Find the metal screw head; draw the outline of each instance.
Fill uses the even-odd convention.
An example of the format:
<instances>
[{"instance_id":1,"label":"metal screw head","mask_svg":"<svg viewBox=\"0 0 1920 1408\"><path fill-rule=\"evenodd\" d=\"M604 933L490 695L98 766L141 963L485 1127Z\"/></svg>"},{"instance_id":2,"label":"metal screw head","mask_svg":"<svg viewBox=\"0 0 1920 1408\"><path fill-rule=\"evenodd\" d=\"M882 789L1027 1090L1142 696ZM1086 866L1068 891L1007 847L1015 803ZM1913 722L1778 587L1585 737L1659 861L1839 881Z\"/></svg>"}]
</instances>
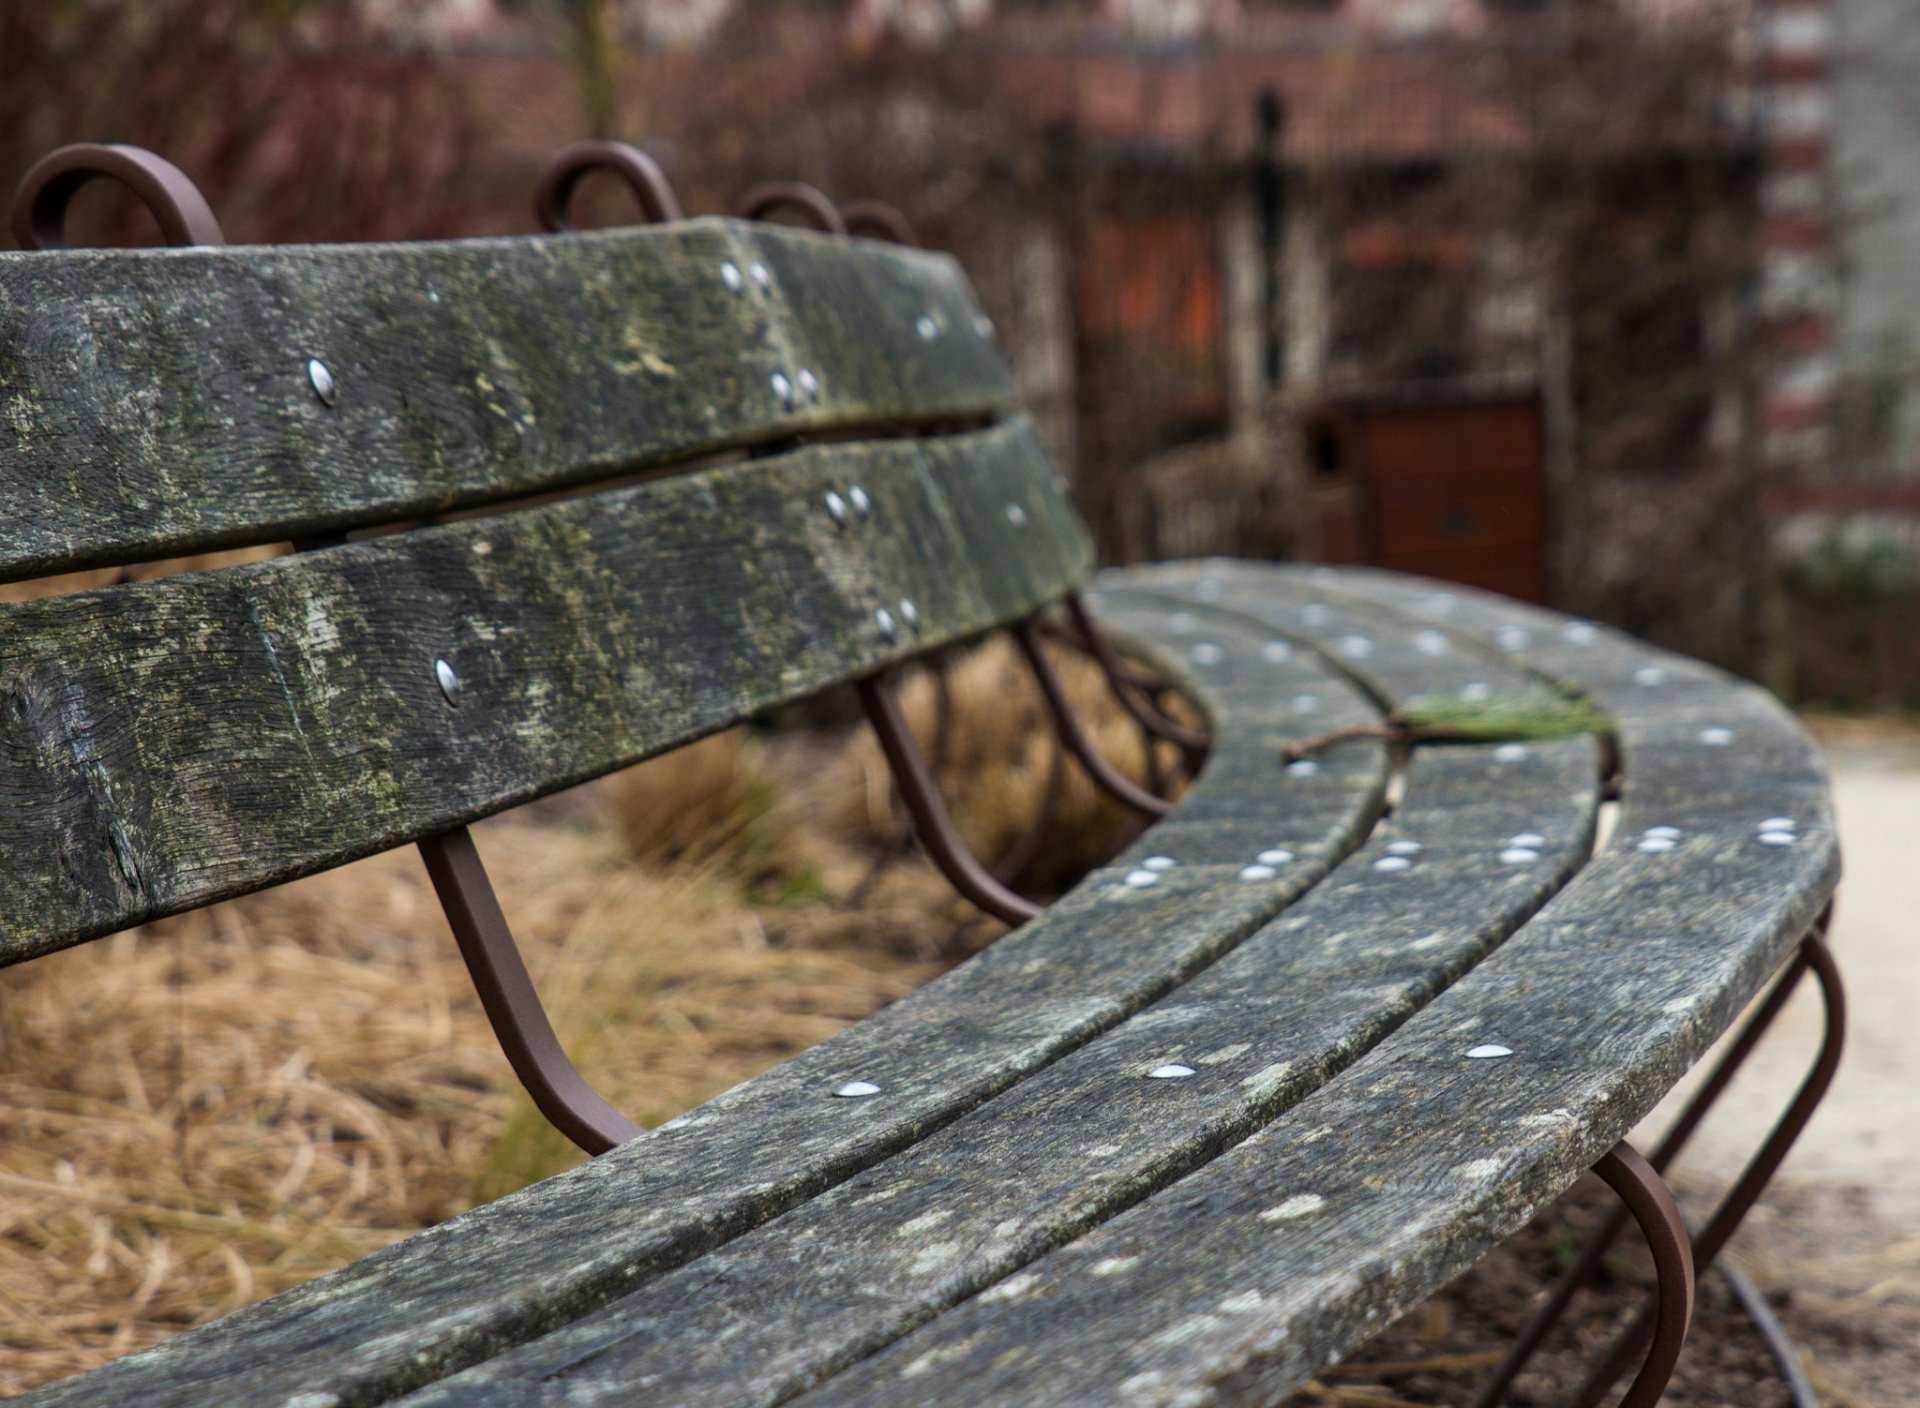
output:
<instances>
[{"instance_id":1,"label":"metal screw head","mask_svg":"<svg viewBox=\"0 0 1920 1408\"><path fill-rule=\"evenodd\" d=\"M973 321L973 327L976 334L983 338L991 337L994 331L994 326L990 318L984 314L978 314Z\"/></svg>"},{"instance_id":2,"label":"metal screw head","mask_svg":"<svg viewBox=\"0 0 1920 1408\"><path fill-rule=\"evenodd\" d=\"M1180 1063L1170 1063L1156 1068L1147 1073L1149 1079L1181 1079L1193 1076L1195 1072L1193 1068Z\"/></svg>"},{"instance_id":3,"label":"metal screw head","mask_svg":"<svg viewBox=\"0 0 1920 1408\"><path fill-rule=\"evenodd\" d=\"M436 682L448 704L457 704L462 687L461 681L451 664L444 658L437 658L434 662L433 669Z\"/></svg>"},{"instance_id":4,"label":"metal screw head","mask_svg":"<svg viewBox=\"0 0 1920 1408\"><path fill-rule=\"evenodd\" d=\"M771 275L766 265L759 261L754 261L750 267L750 275L754 284L764 291L769 290L771 286Z\"/></svg>"},{"instance_id":5,"label":"metal screw head","mask_svg":"<svg viewBox=\"0 0 1920 1408\"><path fill-rule=\"evenodd\" d=\"M840 527L845 527L848 521L848 508L846 502L839 493L829 490L824 497L825 508L832 520Z\"/></svg>"},{"instance_id":6,"label":"metal screw head","mask_svg":"<svg viewBox=\"0 0 1920 1408\"><path fill-rule=\"evenodd\" d=\"M849 486L848 497L854 511L863 520L871 517L873 510L872 500L858 484Z\"/></svg>"},{"instance_id":7,"label":"metal screw head","mask_svg":"<svg viewBox=\"0 0 1920 1408\"><path fill-rule=\"evenodd\" d=\"M745 288L745 281L738 266L730 261L721 264L720 273L722 281L728 291L736 295L744 294Z\"/></svg>"},{"instance_id":8,"label":"metal screw head","mask_svg":"<svg viewBox=\"0 0 1920 1408\"><path fill-rule=\"evenodd\" d=\"M889 641L893 641L898 636L898 624L892 612L883 607L876 609L874 616L875 623L883 637Z\"/></svg>"},{"instance_id":9,"label":"metal screw head","mask_svg":"<svg viewBox=\"0 0 1920 1408\"><path fill-rule=\"evenodd\" d=\"M864 1098L880 1093L880 1087L871 1082L863 1080L853 1080L845 1083L834 1090L833 1094L840 1098Z\"/></svg>"},{"instance_id":10,"label":"metal screw head","mask_svg":"<svg viewBox=\"0 0 1920 1408\"><path fill-rule=\"evenodd\" d=\"M910 599L902 598L898 604L898 613L902 621L911 629L917 629L920 623L920 614L914 602Z\"/></svg>"},{"instance_id":11,"label":"metal screw head","mask_svg":"<svg viewBox=\"0 0 1920 1408\"><path fill-rule=\"evenodd\" d=\"M1016 527L1023 527L1027 522L1027 514L1024 508L1016 503L1011 503L1006 506L1006 516L1009 523Z\"/></svg>"},{"instance_id":12,"label":"metal screw head","mask_svg":"<svg viewBox=\"0 0 1920 1408\"><path fill-rule=\"evenodd\" d=\"M770 376L770 385L776 398L784 409L791 410L796 406L795 388L789 378L784 373L776 372Z\"/></svg>"},{"instance_id":13,"label":"metal screw head","mask_svg":"<svg viewBox=\"0 0 1920 1408\"><path fill-rule=\"evenodd\" d=\"M794 380L800 384L800 394L810 401L818 401L820 397L820 378L803 366L794 376Z\"/></svg>"},{"instance_id":14,"label":"metal screw head","mask_svg":"<svg viewBox=\"0 0 1920 1408\"><path fill-rule=\"evenodd\" d=\"M307 372L311 387L320 401L330 408L338 402L338 392L337 384L329 367L318 358L308 360Z\"/></svg>"},{"instance_id":15,"label":"metal screw head","mask_svg":"<svg viewBox=\"0 0 1920 1408\"><path fill-rule=\"evenodd\" d=\"M924 314L917 319L915 326L917 333L922 340L930 343L936 340L939 335L939 326L932 317Z\"/></svg>"}]
</instances>

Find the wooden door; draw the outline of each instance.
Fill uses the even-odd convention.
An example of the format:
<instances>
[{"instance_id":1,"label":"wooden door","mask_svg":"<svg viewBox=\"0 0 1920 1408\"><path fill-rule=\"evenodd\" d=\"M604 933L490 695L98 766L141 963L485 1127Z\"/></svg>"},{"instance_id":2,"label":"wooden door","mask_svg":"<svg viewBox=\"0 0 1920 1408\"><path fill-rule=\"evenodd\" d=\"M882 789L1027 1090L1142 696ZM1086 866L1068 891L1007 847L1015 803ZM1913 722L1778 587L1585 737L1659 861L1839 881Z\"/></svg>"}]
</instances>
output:
<instances>
[{"instance_id":1,"label":"wooden door","mask_svg":"<svg viewBox=\"0 0 1920 1408\"><path fill-rule=\"evenodd\" d=\"M1348 448L1360 478L1371 561L1385 567L1481 587L1535 603L1547 597L1543 430L1538 400L1530 396L1504 400L1350 408L1346 416Z\"/></svg>"}]
</instances>

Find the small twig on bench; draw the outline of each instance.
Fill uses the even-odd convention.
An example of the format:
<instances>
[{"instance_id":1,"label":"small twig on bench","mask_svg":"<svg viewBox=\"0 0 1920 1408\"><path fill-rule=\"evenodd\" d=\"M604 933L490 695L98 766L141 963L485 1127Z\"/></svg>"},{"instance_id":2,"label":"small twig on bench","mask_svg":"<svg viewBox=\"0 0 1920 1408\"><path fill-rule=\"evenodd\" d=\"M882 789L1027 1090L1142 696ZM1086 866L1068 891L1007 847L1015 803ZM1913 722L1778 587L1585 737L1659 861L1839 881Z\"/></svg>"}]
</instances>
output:
<instances>
[{"instance_id":1,"label":"small twig on bench","mask_svg":"<svg viewBox=\"0 0 1920 1408\"><path fill-rule=\"evenodd\" d=\"M1425 1408L1425 1406L1382 1392L1332 1387L1316 1380L1303 1385L1298 1391L1303 1395L1334 1408Z\"/></svg>"},{"instance_id":2,"label":"small twig on bench","mask_svg":"<svg viewBox=\"0 0 1920 1408\"><path fill-rule=\"evenodd\" d=\"M1422 1373L1443 1374L1471 1372L1490 1367L1503 1359L1504 1350L1485 1351L1437 1356L1415 1360L1343 1364L1330 1367L1323 1371L1322 1378L1329 1380L1347 1380L1361 1378L1383 1378L1404 1377Z\"/></svg>"},{"instance_id":3,"label":"small twig on bench","mask_svg":"<svg viewBox=\"0 0 1920 1408\"><path fill-rule=\"evenodd\" d=\"M1402 706L1378 722L1352 725L1291 744L1280 751L1283 765L1317 754L1345 741L1377 737L1402 746L1426 742L1482 743L1550 739L1612 732L1612 718L1587 699L1542 693L1493 695L1479 700L1450 695L1425 699Z\"/></svg>"}]
</instances>

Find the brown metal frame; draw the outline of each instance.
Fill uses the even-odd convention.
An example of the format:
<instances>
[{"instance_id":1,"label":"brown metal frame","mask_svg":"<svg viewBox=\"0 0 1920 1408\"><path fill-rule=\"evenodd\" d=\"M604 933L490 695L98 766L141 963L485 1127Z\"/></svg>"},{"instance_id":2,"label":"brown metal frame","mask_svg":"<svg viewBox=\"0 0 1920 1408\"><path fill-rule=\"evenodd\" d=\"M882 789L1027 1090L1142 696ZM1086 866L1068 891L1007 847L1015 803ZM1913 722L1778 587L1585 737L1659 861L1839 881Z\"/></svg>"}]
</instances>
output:
<instances>
[{"instance_id":1,"label":"brown metal frame","mask_svg":"<svg viewBox=\"0 0 1920 1408\"><path fill-rule=\"evenodd\" d=\"M535 198L535 214L542 228L552 234L575 230L568 213L571 198L580 181L590 174L604 172L617 176L633 193L644 217L640 223L662 223L685 219L683 208L669 178L654 159L630 143L604 140L585 140L566 147L553 158L540 179Z\"/></svg>"},{"instance_id":2,"label":"brown metal frame","mask_svg":"<svg viewBox=\"0 0 1920 1408\"><path fill-rule=\"evenodd\" d=\"M917 835L931 859L964 898L1013 927L1037 916L1043 907L1011 890L982 865L958 834L925 759L906 722L891 687L877 676L857 681L856 691L898 786Z\"/></svg>"},{"instance_id":3,"label":"brown metal frame","mask_svg":"<svg viewBox=\"0 0 1920 1408\"><path fill-rule=\"evenodd\" d=\"M1769 993L1655 1149L1650 1166L1663 1175L1772 1024L1808 971L1815 975L1824 998L1826 1021L1821 1048L1793 1100L1691 1245L1694 1261L1702 1271L1711 1266L1774 1175L1832 1082L1844 1045L1846 1014L1844 991L1838 968L1825 941L1832 915L1829 905L1800 945ZM1578 1257L1522 1332L1474 1402L1474 1408L1495 1408L1577 1293L1592 1280L1606 1252L1623 1229L1628 1213L1624 1209L1609 1216L1584 1244ZM1623 1372L1637 1346L1646 1340L1651 1312L1644 1310L1614 1342L1572 1401L1579 1408L1591 1408Z\"/></svg>"},{"instance_id":4,"label":"brown metal frame","mask_svg":"<svg viewBox=\"0 0 1920 1408\"><path fill-rule=\"evenodd\" d=\"M1673 1374L1691 1325L1695 1286L1695 1262L1685 1222L1667 1184L1653 1166L1628 1143L1622 1140L1594 1166L1594 1171L1612 1188L1641 1227L1652 1252L1656 1272L1655 1307L1657 1314L1654 1339L1640 1370L1621 1401L1620 1408L1655 1408Z\"/></svg>"},{"instance_id":5,"label":"brown metal frame","mask_svg":"<svg viewBox=\"0 0 1920 1408\"><path fill-rule=\"evenodd\" d=\"M1044 697L1059 736L1088 775L1102 790L1132 809L1153 819L1165 816L1175 804L1144 789L1119 772L1093 745L1040 641L1034 620L1030 617L1010 628Z\"/></svg>"},{"instance_id":6,"label":"brown metal frame","mask_svg":"<svg viewBox=\"0 0 1920 1408\"><path fill-rule=\"evenodd\" d=\"M1207 735L1169 718L1148 700L1148 683L1118 654L1094 620L1078 590L1067 593L1062 602L1075 631L1061 637L1096 660L1106 678L1111 692L1139 726L1153 737L1173 744L1180 749L1189 772L1198 772L1210 744Z\"/></svg>"},{"instance_id":7,"label":"brown metal frame","mask_svg":"<svg viewBox=\"0 0 1920 1408\"><path fill-rule=\"evenodd\" d=\"M13 235L23 251L47 251L68 249L65 226L69 203L80 188L98 179L114 179L129 188L153 214L169 246L223 246L226 242L220 226L202 192L179 168L151 151L130 145L83 143L59 147L33 165L15 189L9 218Z\"/></svg>"},{"instance_id":8,"label":"brown metal frame","mask_svg":"<svg viewBox=\"0 0 1920 1408\"><path fill-rule=\"evenodd\" d=\"M782 207L793 207L810 216L819 229L827 233L844 236L849 233L848 226L834 202L816 187L800 181L770 181L753 186L736 201L733 212L736 216L751 220L765 219L769 213Z\"/></svg>"},{"instance_id":9,"label":"brown metal frame","mask_svg":"<svg viewBox=\"0 0 1920 1408\"><path fill-rule=\"evenodd\" d=\"M855 198L841 203L839 209L848 234L891 242L918 248L919 241L913 228L902 212L888 202L872 198Z\"/></svg>"},{"instance_id":10,"label":"brown metal frame","mask_svg":"<svg viewBox=\"0 0 1920 1408\"><path fill-rule=\"evenodd\" d=\"M421 840L417 845L491 1025L508 1060L538 1109L561 1133L590 1155L601 1154L646 1132L624 1116L589 1086L562 1048L529 975L467 827Z\"/></svg>"}]
</instances>

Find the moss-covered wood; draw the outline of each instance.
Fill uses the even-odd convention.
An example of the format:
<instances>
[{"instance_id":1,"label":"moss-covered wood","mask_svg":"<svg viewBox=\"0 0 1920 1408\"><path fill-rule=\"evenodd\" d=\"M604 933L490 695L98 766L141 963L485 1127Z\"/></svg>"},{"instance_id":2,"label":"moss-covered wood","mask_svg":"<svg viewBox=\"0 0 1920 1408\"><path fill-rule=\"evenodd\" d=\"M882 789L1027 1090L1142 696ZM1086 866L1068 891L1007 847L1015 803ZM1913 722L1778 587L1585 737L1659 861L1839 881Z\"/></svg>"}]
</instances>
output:
<instances>
[{"instance_id":1,"label":"moss-covered wood","mask_svg":"<svg viewBox=\"0 0 1920 1408\"><path fill-rule=\"evenodd\" d=\"M1162 996L1263 925L1363 840L1379 814L1387 781L1384 749L1370 742L1346 749L1311 776L1282 780L1269 764L1276 748L1324 723L1378 716L1374 700L1309 650L1271 651L1272 635L1230 616L1212 616L1202 638L1221 650L1217 663L1194 665L1185 640L1169 640L1161 659L1189 679L1212 719L1216 749L1178 810L1181 867L1149 888L1124 883L1170 834L1157 829L1031 924L885 1011L591 1164L464 1215L319 1281L24 1401L37 1406L137 1402L153 1408L377 1403L567 1324L912 1145ZM1288 849L1296 859L1266 878L1240 879L1251 846ZM831 1092L854 1078L881 1085L875 1099L837 1100ZM1165 611L1135 619L1141 635L1166 636ZM1292 707L1307 694L1319 701L1310 719Z\"/></svg>"},{"instance_id":2,"label":"moss-covered wood","mask_svg":"<svg viewBox=\"0 0 1920 1408\"><path fill-rule=\"evenodd\" d=\"M247 542L304 537L648 469L711 452L815 433L872 433L969 423L1006 411L1012 385L963 275L947 256L766 225L704 220L586 234L412 244L0 253L0 580ZM333 384L331 405L314 390L309 361L323 363Z\"/></svg>"},{"instance_id":3,"label":"moss-covered wood","mask_svg":"<svg viewBox=\"0 0 1920 1408\"><path fill-rule=\"evenodd\" d=\"M1275 594L1275 575L1226 569L1225 601L1248 609L1293 594L1283 620L1311 606L1370 599L1405 610L1456 645L1469 635L1589 686L1618 722L1625 805L1611 844L1525 927L1350 1069L1218 1160L833 1379L805 1403L870 1404L962 1398L969 1403L1267 1403L1471 1264L1618 1140L1708 1047L1809 926L1836 881L1837 852L1821 765L1798 726L1763 692L1584 624L1401 578L1286 575L1291 590ZM1190 569L1149 574L1161 586L1193 585ZM1779 817L1794 825L1767 842L1760 824Z\"/></svg>"},{"instance_id":4,"label":"moss-covered wood","mask_svg":"<svg viewBox=\"0 0 1920 1408\"><path fill-rule=\"evenodd\" d=\"M0 843L9 881L0 891L0 962L16 961L89 937L342 863L596 776L790 700L1034 611L1073 585L1087 569L1087 549L1024 422L937 440L826 444L517 511L235 568L0 608ZM857 484L871 509L838 522L824 505L830 492L850 500ZM459 682L450 701L436 676L443 661ZM1018 525L1003 510L1015 497L1029 505Z\"/></svg>"}]
</instances>

